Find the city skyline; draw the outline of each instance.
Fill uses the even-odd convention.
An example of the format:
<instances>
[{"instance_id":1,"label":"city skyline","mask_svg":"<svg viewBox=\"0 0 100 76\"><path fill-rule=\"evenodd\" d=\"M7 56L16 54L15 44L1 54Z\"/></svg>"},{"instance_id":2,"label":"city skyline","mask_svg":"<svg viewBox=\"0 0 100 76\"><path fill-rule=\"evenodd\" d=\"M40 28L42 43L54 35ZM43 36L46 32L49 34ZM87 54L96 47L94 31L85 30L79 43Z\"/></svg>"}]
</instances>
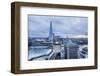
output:
<instances>
[{"instance_id":1,"label":"city skyline","mask_svg":"<svg viewBox=\"0 0 100 76\"><path fill-rule=\"evenodd\" d=\"M75 18L77 17L68 17L54 16L56 17L52 16L30 16L29 19L29 35L32 35L32 39L31 37L29 37L28 42L28 48L29 50L28 55L28 59L29 61L36 60L48 60L65 59L74 59L87 58L88 56L88 38L85 36L87 36L86 31L87 33L87 18L79 17ZM76 34L80 34L83 35L84 33L84 36L73 38L69 38L68 36L67 38L68 34L73 34L77 36ZM67 37L65 39L64 36L65 36ZM72 21L76 20L75 21L75 22ZM67 19L68 18L70 19Z\"/></svg>"},{"instance_id":2,"label":"city skyline","mask_svg":"<svg viewBox=\"0 0 100 76\"><path fill-rule=\"evenodd\" d=\"M86 17L79 17L65 16L43 16L29 15L28 18L29 30L28 28L29 32L28 36L31 37L48 37L49 33L49 29L50 27L49 25L52 20L52 22L53 34L54 32L57 36L66 37L67 34L78 35L85 35L83 34L87 33L88 29L88 18Z\"/></svg>"}]
</instances>

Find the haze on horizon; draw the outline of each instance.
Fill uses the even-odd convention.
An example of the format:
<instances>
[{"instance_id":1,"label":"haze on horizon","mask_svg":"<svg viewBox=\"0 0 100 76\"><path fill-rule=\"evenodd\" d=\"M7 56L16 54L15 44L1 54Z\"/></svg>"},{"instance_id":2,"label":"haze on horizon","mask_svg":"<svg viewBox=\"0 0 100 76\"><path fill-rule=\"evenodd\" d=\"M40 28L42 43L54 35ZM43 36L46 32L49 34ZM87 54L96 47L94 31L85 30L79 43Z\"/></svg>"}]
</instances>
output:
<instances>
[{"instance_id":1,"label":"haze on horizon","mask_svg":"<svg viewBox=\"0 0 100 76\"><path fill-rule=\"evenodd\" d=\"M68 16L44 16L40 15L42 16L34 15L29 15L28 18L28 37L47 37L49 36L50 22L51 20L52 22L53 34L54 32L56 36L66 37L68 35L83 35L88 33L88 17L82 17Z\"/></svg>"}]
</instances>

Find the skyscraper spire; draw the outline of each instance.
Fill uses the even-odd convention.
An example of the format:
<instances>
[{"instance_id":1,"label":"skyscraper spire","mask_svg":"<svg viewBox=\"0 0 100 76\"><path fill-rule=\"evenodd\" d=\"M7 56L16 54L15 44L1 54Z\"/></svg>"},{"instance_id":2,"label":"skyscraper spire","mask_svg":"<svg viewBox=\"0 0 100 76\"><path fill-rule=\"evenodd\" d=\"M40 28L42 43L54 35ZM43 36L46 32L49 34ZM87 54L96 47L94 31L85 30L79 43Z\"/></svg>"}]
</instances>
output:
<instances>
[{"instance_id":1,"label":"skyscraper spire","mask_svg":"<svg viewBox=\"0 0 100 76\"><path fill-rule=\"evenodd\" d=\"M52 21L50 21L50 25L49 36L49 41L52 42L53 42L53 34L52 25Z\"/></svg>"}]
</instances>

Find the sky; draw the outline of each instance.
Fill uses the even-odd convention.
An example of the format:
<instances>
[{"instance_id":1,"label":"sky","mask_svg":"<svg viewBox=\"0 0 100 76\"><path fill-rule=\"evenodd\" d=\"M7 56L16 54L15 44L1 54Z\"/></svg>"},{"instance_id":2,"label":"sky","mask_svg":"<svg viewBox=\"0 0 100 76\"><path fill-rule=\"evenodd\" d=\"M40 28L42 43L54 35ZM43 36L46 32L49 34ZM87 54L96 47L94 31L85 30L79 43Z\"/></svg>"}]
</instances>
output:
<instances>
[{"instance_id":1,"label":"sky","mask_svg":"<svg viewBox=\"0 0 100 76\"><path fill-rule=\"evenodd\" d=\"M88 31L88 17L81 17L75 16L77 17L73 16L50 16L36 15L29 15L28 18L28 36L31 37L48 37L49 35L50 23L52 20L52 24L53 32L56 36L67 37L67 35L83 35L87 33Z\"/></svg>"}]
</instances>

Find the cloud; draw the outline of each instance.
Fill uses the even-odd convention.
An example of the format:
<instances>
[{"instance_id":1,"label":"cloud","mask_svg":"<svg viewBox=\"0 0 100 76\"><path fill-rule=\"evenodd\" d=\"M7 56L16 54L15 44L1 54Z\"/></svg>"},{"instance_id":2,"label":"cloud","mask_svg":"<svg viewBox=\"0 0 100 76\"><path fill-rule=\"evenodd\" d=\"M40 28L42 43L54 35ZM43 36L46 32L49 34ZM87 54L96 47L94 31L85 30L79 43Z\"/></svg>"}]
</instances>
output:
<instances>
[{"instance_id":1,"label":"cloud","mask_svg":"<svg viewBox=\"0 0 100 76\"><path fill-rule=\"evenodd\" d=\"M53 31L55 34L55 35L64 36L66 35L67 37L67 34L79 34L80 35L85 33L88 32L88 18L86 17L81 17L67 16L41 16L31 15L28 17L28 21L29 33L29 37L47 37L49 35L50 21L52 21Z\"/></svg>"}]
</instances>

